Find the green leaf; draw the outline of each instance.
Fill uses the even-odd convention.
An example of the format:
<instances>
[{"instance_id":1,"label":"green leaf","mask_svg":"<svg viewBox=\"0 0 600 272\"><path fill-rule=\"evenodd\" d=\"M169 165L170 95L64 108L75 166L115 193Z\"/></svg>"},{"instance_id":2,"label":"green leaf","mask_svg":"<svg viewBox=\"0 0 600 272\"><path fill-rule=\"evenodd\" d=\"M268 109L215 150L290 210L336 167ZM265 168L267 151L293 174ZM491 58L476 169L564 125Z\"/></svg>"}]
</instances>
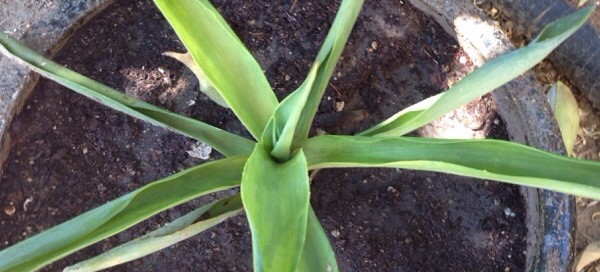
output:
<instances>
[{"instance_id":1,"label":"green leaf","mask_svg":"<svg viewBox=\"0 0 600 272\"><path fill-rule=\"evenodd\" d=\"M337 13L335 19L323 45L320 50L314 63L313 68L319 66L317 71L316 78L296 129L295 138L294 142L298 143L306 139L308 136L312 121L317 111L319 104L346 43L364 2L364 0L343 0Z\"/></svg>"},{"instance_id":2,"label":"green leaf","mask_svg":"<svg viewBox=\"0 0 600 272\"><path fill-rule=\"evenodd\" d=\"M473 100L478 97L494 90L528 70L541 61L555 48L582 26L596 7L592 5L556 21L546 26L535 40L525 47L504 55L485 64L468 75L435 100L434 104L429 107L420 111L403 111L393 116L381 123L359 134L366 136L401 136L414 130Z\"/></svg>"},{"instance_id":3,"label":"green leaf","mask_svg":"<svg viewBox=\"0 0 600 272\"><path fill-rule=\"evenodd\" d=\"M253 136L258 140L279 103L259 65L250 53L214 7L206 0L189 0L185 1L153 0L169 22L195 61L202 70L211 85L215 87L227 103Z\"/></svg>"},{"instance_id":4,"label":"green leaf","mask_svg":"<svg viewBox=\"0 0 600 272\"><path fill-rule=\"evenodd\" d=\"M585 161L552 154L516 143L494 140L456 140L398 137L325 136L310 139L303 145L309 168L354 167L392 167L448 173L546 189L589 198L600 199L600 162Z\"/></svg>"},{"instance_id":5,"label":"green leaf","mask_svg":"<svg viewBox=\"0 0 600 272\"><path fill-rule=\"evenodd\" d=\"M191 168L145 186L135 191L92 210L10 247L0 252L0 271L31 271L39 268L78 250L122 231L147 218L164 210L206 194L230 188L239 185L241 178L243 167L246 161L246 157L234 157L204 164Z\"/></svg>"},{"instance_id":6,"label":"green leaf","mask_svg":"<svg viewBox=\"0 0 600 272\"><path fill-rule=\"evenodd\" d=\"M27 66L34 71L76 92L111 108L159 126L176 131L204 142L227 156L248 155L253 151L254 142L199 121L168 111L131 97L64 67L44 57L19 43L0 30L0 52L9 57Z\"/></svg>"},{"instance_id":7,"label":"green leaf","mask_svg":"<svg viewBox=\"0 0 600 272\"><path fill-rule=\"evenodd\" d=\"M547 95L550 105L557 120L565 147L569 156L572 156L573 150L579 129L579 110L576 99L568 86L560 81L553 85Z\"/></svg>"},{"instance_id":8,"label":"green leaf","mask_svg":"<svg viewBox=\"0 0 600 272\"><path fill-rule=\"evenodd\" d=\"M312 68L303 84L295 91L280 103L263 134L262 138L262 142L267 150L271 150L270 154L281 162L289 160L292 152L292 144L295 132L301 113L305 106L315 79L316 73L319 65L317 62Z\"/></svg>"},{"instance_id":9,"label":"green leaf","mask_svg":"<svg viewBox=\"0 0 600 272\"><path fill-rule=\"evenodd\" d=\"M305 156L300 149L293 158L284 163L276 163L262 145L258 144L250 157L244 169L241 186L241 194L252 234L254 270L258 272L265 271L275 271L280 272L295 271L300 259L305 239L309 206L309 180Z\"/></svg>"},{"instance_id":10,"label":"green leaf","mask_svg":"<svg viewBox=\"0 0 600 272\"><path fill-rule=\"evenodd\" d=\"M240 213L243 209L241 199L239 194L210 203L158 229L93 258L65 268L62 272L73 271L97 271L111 267L140 258L163 249L200 233Z\"/></svg>"},{"instance_id":11,"label":"green leaf","mask_svg":"<svg viewBox=\"0 0 600 272\"><path fill-rule=\"evenodd\" d=\"M166 52L162 54L167 56L179 61L187 67L194 73L197 78L199 82L201 92L207 95L212 101L225 108L229 108L229 104L228 106L227 103L217 90L211 84L204 73L201 68L193 59L189 52L184 54L172 52Z\"/></svg>"},{"instance_id":12,"label":"green leaf","mask_svg":"<svg viewBox=\"0 0 600 272\"><path fill-rule=\"evenodd\" d=\"M311 206L308 215L308 222L304 247L301 256L297 271L300 272L312 272L317 271L330 272L339 271L333 250L325 233Z\"/></svg>"}]
</instances>

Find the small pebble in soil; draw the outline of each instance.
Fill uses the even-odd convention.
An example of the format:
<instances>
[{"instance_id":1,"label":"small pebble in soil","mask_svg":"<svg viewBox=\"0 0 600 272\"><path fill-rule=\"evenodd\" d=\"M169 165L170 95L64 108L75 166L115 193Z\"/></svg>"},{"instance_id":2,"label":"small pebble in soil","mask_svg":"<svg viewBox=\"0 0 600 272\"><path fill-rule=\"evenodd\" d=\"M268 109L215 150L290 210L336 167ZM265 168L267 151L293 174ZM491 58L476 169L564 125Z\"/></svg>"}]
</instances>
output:
<instances>
[{"instance_id":1,"label":"small pebble in soil","mask_svg":"<svg viewBox=\"0 0 600 272\"><path fill-rule=\"evenodd\" d=\"M327 134L327 132L320 128L316 128L315 131L316 135L319 136Z\"/></svg>"},{"instance_id":2,"label":"small pebble in soil","mask_svg":"<svg viewBox=\"0 0 600 272\"><path fill-rule=\"evenodd\" d=\"M212 151L212 147L202 142L196 142L196 143L192 145L190 150L186 150L186 151L190 157L196 158L204 160L208 160Z\"/></svg>"},{"instance_id":3,"label":"small pebble in soil","mask_svg":"<svg viewBox=\"0 0 600 272\"><path fill-rule=\"evenodd\" d=\"M459 58L459 62L462 64L466 64L467 60L468 59L464 56L460 56Z\"/></svg>"},{"instance_id":4,"label":"small pebble in soil","mask_svg":"<svg viewBox=\"0 0 600 272\"><path fill-rule=\"evenodd\" d=\"M514 212L509 208L508 207L504 209L504 213L506 217L514 217L516 216L515 212Z\"/></svg>"},{"instance_id":5,"label":"small pebble in soil","mask_svg":"<svg viewBox=\"0 0 600 272\"><path fill-rule=\"evenodd\" d=\"M398 195L399 197L399 191L395 188L391 186L390 185L387 189L387 191L397 197Z\"/></svg>"},{"instance_id":6,"label":"small pebble in soil","mask_svg":"<svg viewBox=\"0 0 600 272\"><path fill-rule=\"evenodd\" d=\"M11 215L15 214L16 210L15 206L12 203L8 205L5 205L3 211L4 209L5 214L10 215L8 216L13 216Z\"/></svg>"},{"instance_id":7,"label":"small pebble in soil","mask_svg":"<svg viewBox=\"0 0 600 272\"><path fill-rule=\"evenodd\" d=\"M343 111L343 110L345 106L345 102L344 101L340 101L335 103L335 110L336 112L340 112Z\"/></svg>"},{"instance_id":8,"label":"small pebble in soil","mask_svg":"<svg viewBox=\"0 0 600 272\"><path fill-rule=\"evenodd\" d=\"M374 40L371 44L371 48L374 50L376 50L378 47L378 43L375 41Z\"/></svg>"},{"instance_id":9,"label":"small pebble in soil","mask_svg":"<svg viewBox=\"0 0 600 272\"><path fill-rule=\"evenodd\" d=\"M333 237L338 238L340 235L340 231L338 230L332 230L331 232L332 236L335 236Z\"/></svg>"}]
</instances>

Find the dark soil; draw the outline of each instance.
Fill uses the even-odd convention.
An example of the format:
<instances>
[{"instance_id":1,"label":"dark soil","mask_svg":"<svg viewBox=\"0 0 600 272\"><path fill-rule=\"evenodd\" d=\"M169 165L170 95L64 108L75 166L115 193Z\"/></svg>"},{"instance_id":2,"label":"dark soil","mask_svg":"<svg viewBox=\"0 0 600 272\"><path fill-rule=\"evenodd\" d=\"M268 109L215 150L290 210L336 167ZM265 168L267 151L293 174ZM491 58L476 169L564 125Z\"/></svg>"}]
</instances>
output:
<instances>
[{"instance_id":1,"label":"dark soil","mask_svg":"<svg viewBox=\"0 0 600 272\"><path fill-rule=\"evenodd\" d=\"M312 186L312 203L335 248L342 271L493 271L524 270L525 233L523 200L517 187L441 174L391 169L326 170L319 173ZM115 112L47 81L42 81L10 128L12 147L0 184L0 204L5 209L0 214L0 248L6 247L159 178L203 162L188 155L194 141ZM438 92L473 68L454 41L433 21L403 1L367 1L321 106L313 128L333 134L357 132L411 104ZM197 91L197 83L190 72L174 60L161 56L162 51L183 51L175 35L149 1L119 1L92 21L74 36L55 58L59 62L102 82L150 102L243 135L248 135L230 111L218 107ZM219 0L214 2L259 61L280 99L300 85L326 34L338 6L330 1L267 1ZM245 271L251 268L250 234L244 216L239 216L203 234L147 257L112 269L118 271ZM193 201L162 213L126 231L53 264L48 270L56 271L71 263L88 258L158 227L208 200ZM489 98L485 97L446 117L442 121L462 125L475 134L506 137ZM453 136L437 123L419 133ZM213 151L212 159L220 156Z\"/></svg>"}]
</instances>

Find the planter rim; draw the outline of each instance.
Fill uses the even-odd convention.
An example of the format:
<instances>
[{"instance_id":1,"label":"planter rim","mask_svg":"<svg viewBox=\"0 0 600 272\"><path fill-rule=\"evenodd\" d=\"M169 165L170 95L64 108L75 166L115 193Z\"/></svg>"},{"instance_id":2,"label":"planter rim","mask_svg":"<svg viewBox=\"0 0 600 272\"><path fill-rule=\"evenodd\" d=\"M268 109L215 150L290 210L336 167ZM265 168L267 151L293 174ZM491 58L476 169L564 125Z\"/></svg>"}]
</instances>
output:
<instances>
[{"instance_id":1,"label":"planter rim","mask_svg":"<svg viewBox=\"0 0 600 272\"><path fill-rule=\"evenodd\" d=\"M527 240L526 271L570 271L573 265L575 248L575 198L565 194L525 187L521 187L527 206L526 224L528 229ZM504 120L512 140L554 153L565 155L566 153L558 125L543 91L545 87L537 81L533 72L529 71L516 79L495 90L493 96L499 113ZM415 6L436 19L448 33L454 36L462 47L477 66L478 66L516 48L501 29L489 17L467 0L448 1L444 0L408 0Z\"/></svg>"}]
</instances>

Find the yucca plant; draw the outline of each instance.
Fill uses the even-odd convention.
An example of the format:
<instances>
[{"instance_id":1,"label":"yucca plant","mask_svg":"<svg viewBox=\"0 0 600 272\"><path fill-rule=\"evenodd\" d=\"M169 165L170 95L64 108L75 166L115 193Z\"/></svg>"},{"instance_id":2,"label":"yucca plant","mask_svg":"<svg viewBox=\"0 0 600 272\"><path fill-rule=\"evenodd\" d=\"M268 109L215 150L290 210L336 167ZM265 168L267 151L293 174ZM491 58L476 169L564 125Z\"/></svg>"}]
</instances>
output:
<instances>
[{"instance_id":1,"label":"yucca plant","mask_svg":"<svg viewBox=\"0 0 600 272\"><path fill-rule=\"evenodd\" d=\"M206 0L154 0L185 46L189 55L169 54L187 64L199 78L203 91L219 104L230 107L255 139L247 139L193 119L173 113L128 96L61 66L23 46L6 34L0 32L0 52L29 66L32 70L81 94L119 111L207 143L227 157L188 169L152 183L1 251L0 271L28 271L35 270L78 250L124 230L153 215L189 200L218 191L240 187L240 192L204 206L161 228L94 258L67 268L68 271L95 271L141 257L188 238L241 212L246 211L252 235L254 269L258 271L337 271L335 257L326 235L310 205L309 172L324 168L351 167L390 167L443 172L553 190L575 195L600 199L600 163L574 159L548 153L515 143L495 140L455 140L416 138L402 136L420 127L517 77L540 61L584 23L595 7L590 6L550 24L527 46L488 62L443 93L425 100L400 112L379 124L355 136L325 135L309 138L309 131L319 103L361 8L364 0L343 0L333 25L304 82L284 100L279 102L256 61L213 6Z\"/></svg>"}]
</instances>

